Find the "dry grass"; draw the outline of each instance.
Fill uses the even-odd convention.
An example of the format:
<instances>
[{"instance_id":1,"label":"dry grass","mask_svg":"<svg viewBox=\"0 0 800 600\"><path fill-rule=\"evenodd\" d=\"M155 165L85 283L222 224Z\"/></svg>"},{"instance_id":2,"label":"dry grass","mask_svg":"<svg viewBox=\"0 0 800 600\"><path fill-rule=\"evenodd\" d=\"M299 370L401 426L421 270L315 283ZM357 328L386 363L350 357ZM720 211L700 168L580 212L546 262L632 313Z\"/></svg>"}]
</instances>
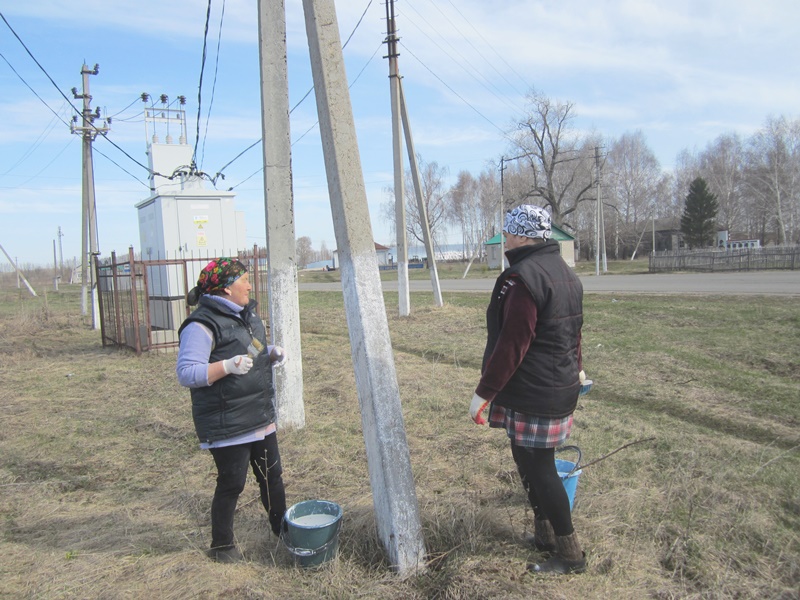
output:
<instances>
[{"instance_id":1,"label":"dry grass","mask_svg":"<svg viewBox=\"0 0 800 600\"><path fill-rule=\"evenodd\" d=\"M426 574L401 580L390 572L377 539L341 294L301 293L306 429L279 432L289 503L321 497L342 504L345 514L338 559L317 570L299 570L269 529L251 480L237 511L236 531L249 563L233 566L213 564L202 554L209 541L209 509L215 474L210 456L196 447L187 393L174 379L174 355L141 356L102 347L79 313L75 291L64 289L47 302L0 290L0 420L0 514L2 518L0 598L354 598L417 599L530 598L796 598L800 581L800 484L798 379L800 312L796 302L784 299L722 299L586 296L585 366L598 385L579 405L572 441L583 449L585 463L633 440L655 437L653 442L634 445L586 469L581 476L574 514L576 527L589 553L589 571L579 576L549 578L527 575L524 565L537 556L518 541L532 521L502 433L473 426L466 413L477 377L483 344L485 297L467 294L445 296L446 307L434 309L427 294L413 295L411 317L396 318L396 298L387 294L389 320L429 564Z\"/></svg>"}]
</instances>

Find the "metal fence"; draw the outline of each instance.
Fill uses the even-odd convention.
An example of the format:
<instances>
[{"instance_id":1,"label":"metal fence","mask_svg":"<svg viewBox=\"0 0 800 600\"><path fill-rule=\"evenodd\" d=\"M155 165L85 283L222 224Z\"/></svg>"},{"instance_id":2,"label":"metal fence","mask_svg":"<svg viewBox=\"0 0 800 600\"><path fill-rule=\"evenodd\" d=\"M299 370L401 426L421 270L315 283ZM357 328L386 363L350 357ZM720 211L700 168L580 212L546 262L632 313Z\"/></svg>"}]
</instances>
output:
<instances>
[{"instance_id":1,"label":"metal fence","mask_svg":"<svg viewBox=\"0 0 800 600\"><path fill-rule=\"evenodd\" d=\"M770 247L722 250L704 250L694 251L686 250L655 252L650 254L649 261L649 269L651 273L678 271L716 272L733 271L768 270L794 270L800 267L800 246L771 246Z\"/></svg>"},{"instance_id":2,"label":"metal fence","mask_svg":"<svg viewBox=\"0 0 800 600\"><path fill-rule=\"evenodd\" d=\"M200 272L213 256L147 260L136 260L132 247L127 255L120 260L113 251L110 258L95 260L95 267L102 345L128 347L140 354L145 351L174 351L179 345L178 330L183 321L192 311L186 300L187 292L195 285ZM254 298L261 304L261 298L267 299L267 283L266 251L254 246L253 252L238 252L238 258L248 265Z\"/></svg>"}]
</instances>

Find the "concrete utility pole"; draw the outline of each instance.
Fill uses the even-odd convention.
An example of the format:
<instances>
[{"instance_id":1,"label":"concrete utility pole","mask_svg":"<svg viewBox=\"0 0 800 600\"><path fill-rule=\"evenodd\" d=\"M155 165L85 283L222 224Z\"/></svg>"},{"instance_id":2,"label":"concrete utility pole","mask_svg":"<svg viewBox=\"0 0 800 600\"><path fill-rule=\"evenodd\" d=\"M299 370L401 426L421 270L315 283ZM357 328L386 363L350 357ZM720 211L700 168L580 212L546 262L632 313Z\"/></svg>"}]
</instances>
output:
<instances>
[{"instance_id":1,"label":"concrete utility pole","mask_svg":"<svg viewBox=\"0 0 800 600\"><path fill-rule=\"evenodd\" d=\"M82 252L81 273L82 299L81 303L82 315L87 315L87 284L91 278L92 314L92 325L94 330L99 327L99 317L96 298L97 291L91 261L99 252L97 240L96 221L96 209L92 152L92 143L98 133L104 135L108 132L108 122L104 119L102 127L95 126L93 122L101 117L99 107L94 114L91 110L92 97L89 91L89 75L98 75L100 65L96 64L92 70L85 63L81 69L83 93L78 95L77 88L72 88L74 99L83 99L82 126L76 126L77 117L72 117L71 132L83 136L82 169Z\"/></svg>"},{"instance_id":2,"label":"concrete utility pole","mask_svg":"<svg viewBox=\"0 0 800 600\"><path fill-rule=\"evenodd\" d=\"M369 469L378 534L393 568L404 575L424 569L425 551L395 368L372 233L336 14L333 0L303 0L317 105L335 233L340 255L341 278Z\"/></svg>"},{"instance_id":3,"label":"concrete utility pole","mask_svg":"<svg viewBox=\"0 0 800 600\"><path fill-rule=\"evenodd\" d=\"M439 307L443 306L443 302L435 256L435 250L432 240L426 206L423 197L419 169L413 141L402 82L398 77L400 85L400 103L407 150L409 158L411 174L417 201L418 212L425 245L435 305Z\"/></svg>"},{"instance_id":4,"label":"concrete utility pole","mask_svg":"<svg viewBox=\"0 0 800 600\"><path fill-rule=\"evenodd\" d=\"M503 232L505 209L504 186L504 175L506 158L501 156L500 163L501 193L500 197L499 218L499 230L500 234L499 243L500 261L499 266L501 273L505 268L504 237Z\"/></svg>"},{"instance_id":5,"label":"concrete utility pole","mask_svg":"<svg viewBox=\"0 0 800 600\"><path fill-rule=\"evenodd\" d=\"M408 275L408 261L403 160L402 149L400 95L400 79L397 66L397 51L393 0L389 0L386 4L387 24L388 31L387 40L390 72L389 76L390 84L394 170L394 183L397 259L397 267L399 302L399 316L408 316L410 312L410 297Z\"/></svg>"},{"instance_id":6,"label":"concrete utility pole","mask_svg":"<svg viewBox=\"0 0 800 600\"><path fill-rule=\"evenodd\" d=\"M64 269L63 258L63 250L62 239L64 235L62 232L61 226L59 226L57 235L58 237L59 261L59 274L63 279L64 272L63 274Z\"/></svg>"},{"instance_id":7,"label":"concrete utility pole","mask_svg":"<svg viewBox=\"0 0 800 600\"><path fill-rule=\"evenodd\" d=\"M12 260L10 256L0 244L0 249L14 268L17 276L17 288L21 288L20 284L20 280L24 281L25 285L29 291L32 296L37 296L35 291L19 269L18 266L18 260Z\"/></svg>"},{"instance_id":8,"label":"concrete utility pole","mask_svg":"<svg viewBox=\"0 0 800 600\"><path fill-rule=\"evenodd\" d=\"M285 12L285 0L259 0L259 44L261 69L262 129L264 164L265 214L267 237L270 330L273 343L283 346L290 358L282 368L275 369L276 399L279 427L303 428L305 424L300 326L292 184L291 155Z\"/></svg>"},{"instance_id":9,"label":"concrete utility pole","mask_svg":"<svg viewBox=\"0 0 800 600\"><path fill-rule=\"evenodd\" d=\"M601 200L601 169L599 147L595 147L596 183L596 213L595 217L596 233L596 261L596 275L600 276L600 256L602 251L603 272L607 272L607 266L605 236L604 224L603 207Z\"/></svg>"}]
</instances>

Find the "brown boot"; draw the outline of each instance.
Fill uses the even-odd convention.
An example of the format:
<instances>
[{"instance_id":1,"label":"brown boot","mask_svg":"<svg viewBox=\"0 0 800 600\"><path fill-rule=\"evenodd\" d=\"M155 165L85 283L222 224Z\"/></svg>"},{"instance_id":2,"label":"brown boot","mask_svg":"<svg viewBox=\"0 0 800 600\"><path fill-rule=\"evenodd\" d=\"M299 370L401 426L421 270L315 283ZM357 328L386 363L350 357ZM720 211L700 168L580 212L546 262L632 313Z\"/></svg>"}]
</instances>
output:
<instances>
[{"instance_id":1,"label":"brown boot","mask_svg":"<svg viewBox=\"0 0 800 600\"><path fill-rule=\"evenodd\" d=\"M585 553L581 549L575 532L567 536L555 536L556 551L554 555L543 563L535 564L529 564L527 569L535 573L553 573L560 574L581 573L585 571L586 567Z\"/></svg>"},{"instance_id":2,"label":"brown boot","mask_svg":"<svg viewBox=\"0 0 800 600\"><path fill-rule=\"evenodd\" d=\"M228 564L233 564L242 562L245 560L240 550L235 546L227 546L229 547L212 548L207 551L207 556L216 562Z\"/></svg>"},{"instance_id":3,"label":"brown boot","mask_svg":"<svg viewBox=\"0 0 800 600\"><path fill-rule=\"evenodd\" d=\"M525 541L533 546L537 550L541 552L554 552L556 549L556 537L552 525L548 519L534 519L534 533L531 537L530 533L525 537Z\"/></svg>"}]
</instances>

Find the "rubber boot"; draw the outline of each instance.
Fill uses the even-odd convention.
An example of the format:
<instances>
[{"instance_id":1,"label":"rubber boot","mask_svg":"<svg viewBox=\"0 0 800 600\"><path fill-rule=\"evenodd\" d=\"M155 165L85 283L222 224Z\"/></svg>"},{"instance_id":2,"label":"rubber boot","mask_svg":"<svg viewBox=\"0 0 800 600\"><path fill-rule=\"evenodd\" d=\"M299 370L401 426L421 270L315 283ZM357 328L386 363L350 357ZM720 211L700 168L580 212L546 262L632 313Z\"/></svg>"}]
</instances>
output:
<instances>
[{"instance_id":1,"label":"rubber boot","mask_svg":"<svg viewBox=\"0 0 800 600\"><path fill-rule=\"evenodd\" d=\"M567 536L555 536L556 550L555 554L543 563L535 564L529 564L527 569L535 573L549 573L562 574L581 573L585 571L586 567L586 563L585 554L582 550L578 541L575 532Z\"/></svg>"},{"instance_id":2,"label":"rubber boot","mask_svg":"<svg viewBox=\"0 0 800 600\"><path fill-rule=\"evenodd\" d=\"M240 550L235 546L228 546L230 547L212 548L206 554L214 561L219 563L230 564L243 562L244 558Z\"/></svg>"},{"instance_id":3,"label":"rubber boot","mask_svg":"<svg viewBox=\"0 0 800 600\"><path fill-rule=\"evenodd\" d=\"M541 552L554 552L556 549L556 537L552 525L548 519L534 519L534 533L531 537L530 533L525 537L525 541L531 545L537 550Z\"/></svg>"}]
</instances>

